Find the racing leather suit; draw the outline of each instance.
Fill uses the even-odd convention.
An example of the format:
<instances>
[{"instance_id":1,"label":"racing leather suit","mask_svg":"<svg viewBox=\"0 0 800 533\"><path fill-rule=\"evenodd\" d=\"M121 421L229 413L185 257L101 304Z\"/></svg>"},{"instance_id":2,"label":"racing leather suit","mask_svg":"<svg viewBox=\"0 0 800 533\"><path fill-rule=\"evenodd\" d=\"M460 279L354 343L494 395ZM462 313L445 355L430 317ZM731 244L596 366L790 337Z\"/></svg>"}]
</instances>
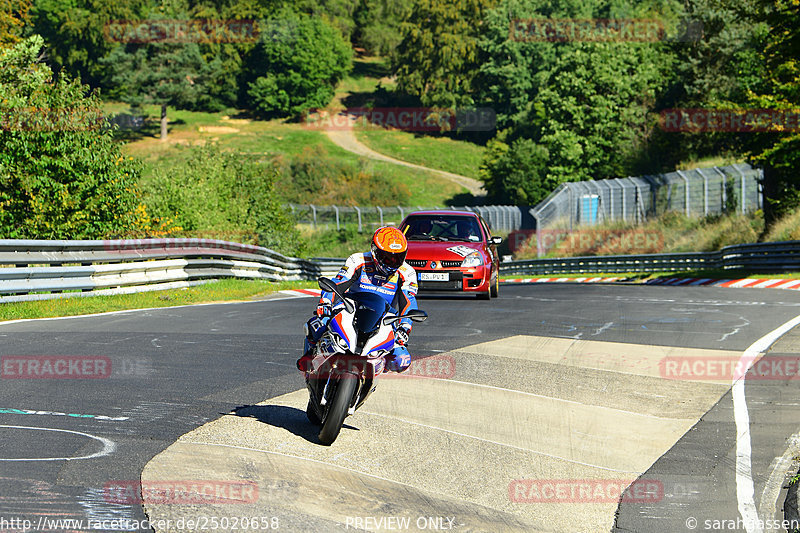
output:
<instances>
[{"instance_id":1,"label":"racing leather suit","mask_svg":"<svg viewBox=\"0 0 800 533\"><path fill-rule=\"evenodd\" d=\"M400 314L404 314L413 309L417 309L416 295L418 289L416 273L412 267L404 262L396 272L387 278L379 272L370 252L353 254L348 258L340 271L333 279L343 293L349 290L353 292L371 292L379 295ZM325 330L330 317L326 316L320 317L316 315L307 322L306 329L305 352L309 351L321 337ZM401 372L410 366L410 354L404 345L395 343L392 356L387 357L387 368ZM337 305L338 296L330 292L322 292L319 305ZM412 328L412 322L408 317L397 322L396 328L403 328L409 335Z\"/></svg>"}]
</instances>

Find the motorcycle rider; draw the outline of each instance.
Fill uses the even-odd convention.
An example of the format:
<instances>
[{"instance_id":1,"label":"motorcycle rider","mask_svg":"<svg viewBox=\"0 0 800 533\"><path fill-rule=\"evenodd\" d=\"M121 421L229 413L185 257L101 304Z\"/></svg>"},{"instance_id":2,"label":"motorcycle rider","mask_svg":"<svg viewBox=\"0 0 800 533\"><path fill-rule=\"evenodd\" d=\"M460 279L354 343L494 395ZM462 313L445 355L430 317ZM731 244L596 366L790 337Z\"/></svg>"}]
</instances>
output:
<instances>
[{"instance_id":1,"label":"motorcycle rider","mask_svg":"<svg viewBox=\"0 0 800 533\"><path fill-rule=\"evenodd\" d=\"M370 252L353 254L348 258L340 271L333 279L344 294L348 289L354 292L372 292L381 296L400 314L404 314L413 309L417 309L416 294L418 289L416 271L405 262L407 250L407 241L403 233L395 227L385 226L375 231L372 240ZM322 292L315 314L306 324L305 353L297 362L297 368L303 372L308 372L314 348L324 332L333 312L338 296L330 292ZM386 357L386 369L401 373L410 366L411 360L410 353L406 347L412 328L412 321L407 318L397 322L395 328L395 345L392 355Z\"/></svg>"}]
</instances>

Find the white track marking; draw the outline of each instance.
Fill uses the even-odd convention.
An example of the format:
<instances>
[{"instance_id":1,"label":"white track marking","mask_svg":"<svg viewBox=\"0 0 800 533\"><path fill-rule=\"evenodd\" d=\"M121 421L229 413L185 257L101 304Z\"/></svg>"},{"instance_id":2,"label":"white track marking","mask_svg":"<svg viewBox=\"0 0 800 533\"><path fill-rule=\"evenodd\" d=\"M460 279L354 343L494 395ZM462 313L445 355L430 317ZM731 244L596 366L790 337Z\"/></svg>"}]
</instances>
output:
<instances>
[{"instance_id":1,"label":"white track marking","mask_svg":"<svg viewBox=\"0 0 800 533\"><path fill-rule=\"evenodd\" d=\"M0 458L0 461L7 462L40 461L66 461L91 459L109 455L114 452L116 445L113 441L97 436L81 432L60 429L9 425L0 425L0 428L5 428L44 431L58 432L74 434L82 436L99 441L103 444L103 450L90 455L75 457L30 458Z\"/></svg>"},{"instance_id":2,"label":"white track marking","mask_svg":"<svg viewBox=\"0 0 800 533\"><path fill-rule=\"evenodd\" d=\"M753 364L760 354L764 353L777 339L800 323L800 314L759 339L746 349L739 361L739 368L742 368L742 375L734 378L732 390L735 423L737 435L736 444L736 480L738 509L744 521L747 533L763 533L755 503L752 473L750 423L745 394L745 379L747 371Z\"/></svg>"}]
</instances>

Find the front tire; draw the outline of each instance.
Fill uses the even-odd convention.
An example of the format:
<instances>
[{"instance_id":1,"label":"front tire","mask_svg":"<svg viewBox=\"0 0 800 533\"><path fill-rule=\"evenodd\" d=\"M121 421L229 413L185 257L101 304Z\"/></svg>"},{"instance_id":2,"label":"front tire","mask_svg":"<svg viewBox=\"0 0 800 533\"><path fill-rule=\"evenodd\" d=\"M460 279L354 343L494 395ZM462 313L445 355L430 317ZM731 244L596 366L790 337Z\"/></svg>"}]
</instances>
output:
<instances>
[{"instance_id":1,"label":"front tire","mask_svg":"<svg viewBox=\"0 0 800 533\"><path fill-rule=\"evenodd\" d=\"M319 440L324 445L331 445L337 438L346 416L357 385L357 378L351 374L346 374L338 378L335 392L329 408L322 423L322 428L319 434Z\"/></svg>"},{"instance_id":2,"label":"front tire","mask_svg":"<svg viewBox=\"0 0 800 533\"><path fill-rule=\"evenodd\" d=\"M497 298L499 293L499 273L494 277L494 282L491 287L490 292L490 296L493 298Z\"/></svg>"},{"instance_id":3,"label":"front tire","mask_svg":"<svg viewBox=\"0 0 800 533\"><path fill-rule=\"evenodd\" d=\"M308 419L313 425L320 426L322 425L322 422L317 415L310 398L306 409L306 414Z\"/></svg>"}]
</instances>

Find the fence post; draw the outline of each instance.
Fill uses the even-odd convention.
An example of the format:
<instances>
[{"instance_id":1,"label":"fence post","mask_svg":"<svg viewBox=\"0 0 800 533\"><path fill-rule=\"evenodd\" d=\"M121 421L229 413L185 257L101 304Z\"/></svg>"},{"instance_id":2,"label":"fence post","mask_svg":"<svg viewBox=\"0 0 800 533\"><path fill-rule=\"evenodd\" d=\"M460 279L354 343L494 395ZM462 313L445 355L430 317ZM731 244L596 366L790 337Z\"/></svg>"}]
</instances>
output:
<instances>
[{"instance_id":1,"label":"fence post","mask_svg":"<svg viewBox=\"0 0 800 533\"><path fill-rule=\"evenodd\" d=\"M680 178L684 181L685 189L685 213L688 218L690 215L690 189L688 177L684 175L682 171L678 170L676 172Z\"/></svg>"},{"instance_id":2,"label":"fence post","mask_svg":"<svg viewBox=\"0 0 800 533\"><path fill-rule=\"evenodd\" d=\"M336 219L337 231L341 230L340 229L340 225L339 210L337 206L336 205L332 205L336 215Z\"/></svg>"},{"instance_id":3,"label":"fence post","mask_svg":"<svg viewBox=\"0 0 800 533\"><path fill-rule=\"evenodd\" d=\"M404 211L402 207L400 206L398 206L398 209L400 213L400 216L401 222L404 218Z\"/></svg>"},{"instance_id":4,"label":"fence post","mask_svg":"<svg viewBox=\"0 0 800 533\"><path fill-rule=\"evenodd\" d=\"M313 214L313 226L316 230L317 224L317 215L316 208L313 204L309 204Z\"/></svg>"},{"instance_id":5,"label":"fence post","mask_svg":"<svg viewBox=\"0 0 800 533\"><path fill-rule=\"evenodd\" d=\"M383 211L381 207L380 206L376 206L377 211L378 209L380 220L380 226L382 227L384 226L384 222Z\"/></svg>"},{"instance_id":6,"label":"fence post","mask_svg":"<svg viewBox=\"0 0 800 533\"><path fill-rule=\"evenodd\" d=\"M358 206L354 206L355 211L356 210L358 218L358 231L360 234L363 230L362 225L362 220L361 211Z\"/></svg>"},{"instance_id":7,"label":"fence post","mask_svg":"<svg viewBox=\"0 0 800 533\"><path fill-rule=\"evenodd\" d=\"M738 172L740 176L740 184L741 194L740 192L741 199L740 204L741 202L741 210L742 214L746 213L746 178L744 173L735 165L730 168L732 168Z\"/></svg>"},{"instance_id":8,"label":"fence post","mask_svg":"<svg viewBox=\"0 0 800 533\"><path fill-rule=\"evenodd\" d=\"M727 212L727 175L720 169L716 165L712 168L720 175L721 179L722 211L723 212Z\"/></svg>"},{"instance_id":9,"label":"fence post","mask_svg":"<svg viewBox=\"0 0 800 533\"><path fill-rule=\"evenodd\" d=\"M708 179L706 175L702 171L699 167L696 171L703 179L703 185L704 207L704 215L707 216L709 211L708 202Z\"/></svg>"}]
</instances>

